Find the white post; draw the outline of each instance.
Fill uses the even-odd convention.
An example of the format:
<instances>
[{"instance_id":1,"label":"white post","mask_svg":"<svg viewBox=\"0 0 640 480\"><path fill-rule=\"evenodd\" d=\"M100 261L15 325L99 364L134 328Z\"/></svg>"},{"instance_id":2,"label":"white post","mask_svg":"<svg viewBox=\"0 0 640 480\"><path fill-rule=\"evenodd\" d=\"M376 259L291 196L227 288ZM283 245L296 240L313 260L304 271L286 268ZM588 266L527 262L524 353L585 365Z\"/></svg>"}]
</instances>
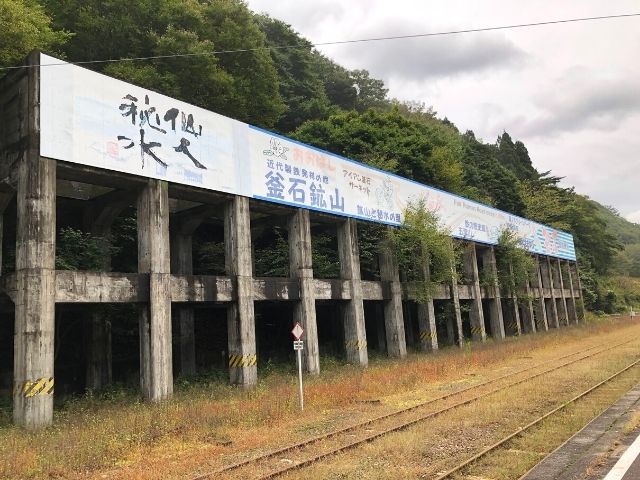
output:
<instances>
[{"instance_id":1,"label":"white post","mask_svg":"<svg viewBox=\"0 0 640 480\"><path fill-rule=\"evenodd\" d=\"M298 349L297 352L298 373L299 383L299 398L301 411L305 410L304 409L303 385L302 368L302 364L301 349Z\"/></svg>"}]
</instances>

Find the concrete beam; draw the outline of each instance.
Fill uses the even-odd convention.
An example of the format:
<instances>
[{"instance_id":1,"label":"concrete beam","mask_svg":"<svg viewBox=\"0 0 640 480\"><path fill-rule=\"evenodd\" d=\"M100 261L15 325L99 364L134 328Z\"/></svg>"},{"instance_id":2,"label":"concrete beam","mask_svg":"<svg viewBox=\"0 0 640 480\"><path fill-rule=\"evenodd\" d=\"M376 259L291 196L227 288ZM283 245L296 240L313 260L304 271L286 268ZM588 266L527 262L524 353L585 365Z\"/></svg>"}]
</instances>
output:
<instances>
[{"instance_id":1,"label":"concrete beam","mask_svg":"<svg viewBox=\"0 0 640 480\"><path fill-rule=\"evenodd\" d=\"M315 298L316 289L313 276L312 255L312 244L309 215L309 210L296 209L295 213L290 217L288 225L289 257L289 267L290 277L298 282L299 294L299 299L294 305L294 321L299 321L305 331L303 338L305 342L305 347L302 352L304 366L306 371L311 374L319 374L320 368L319 350L316 317Z\"/></svg>"},{"instance_id":2,"label":"concrete beam","mask_svg":"<svg viewBox=\"0 0 640 480\"><path fill-rule=\"evenodd\" d=\"M351 286L351 299L344 302L341 308L344 329L346 356L348 362L364 366L368 366L368 357L364 314L357 231L357 222L353 219L348 219L339 223L337 227L337 234L340 265L340 274L342 279L348 280Z\"/></svg>"},{"instance_id":3,"label":"concrete beam","mask_svg":"<svg viewBox=\"0 0 640 480\"><path fill-rule=\"evenodd\" d=\"M145 187L139 194L137 202L138 244L138 272L149 274L149 301L147 305L141 305L139 309L141 389L144 399L152 401L158 401L171 397L173 393L171 296L168 186L167 182L153 179L149 179Z\"/></svg>"},{"instance_id":4,"label":"concrete beam","mask_svg":"<svg viewBox=\"0 0 640 480\"><path fill-rule=\"evenodd\" d=\"M254 387L257 383L257 363L254 304L252 269L249 199L241 196L234 196L225 206L224 236L226 273L232 280L236 288L236 299L227 309L229 365L230 383L246 387Z\"/></svg>"}]
</instances>

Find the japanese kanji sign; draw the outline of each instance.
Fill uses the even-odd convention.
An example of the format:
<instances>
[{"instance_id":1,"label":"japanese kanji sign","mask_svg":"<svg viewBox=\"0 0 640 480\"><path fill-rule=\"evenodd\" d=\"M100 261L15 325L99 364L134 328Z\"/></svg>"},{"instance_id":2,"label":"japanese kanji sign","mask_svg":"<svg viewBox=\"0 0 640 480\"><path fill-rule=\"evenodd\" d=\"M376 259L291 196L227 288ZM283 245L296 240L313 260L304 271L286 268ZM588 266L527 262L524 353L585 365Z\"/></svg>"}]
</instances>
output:
<instances>
[{"instance_id":1,"label":"japanese kanji sign","mask_svg":"<svg viewBox=\"0 0 640 480\"><path fill-rule=\"evenodd\" d=\"M40 69L41 154L46 157L235 194L390 225L401 225L403 211L409 202L422 199L454 237L495 245L502 230L510 229L520 237L521 244L531 252L575 260L574 240L571 235L471 200L460 197L295 141L151 91L41 54L41 63L49 66Z\"/></svg>"}]
</instances>

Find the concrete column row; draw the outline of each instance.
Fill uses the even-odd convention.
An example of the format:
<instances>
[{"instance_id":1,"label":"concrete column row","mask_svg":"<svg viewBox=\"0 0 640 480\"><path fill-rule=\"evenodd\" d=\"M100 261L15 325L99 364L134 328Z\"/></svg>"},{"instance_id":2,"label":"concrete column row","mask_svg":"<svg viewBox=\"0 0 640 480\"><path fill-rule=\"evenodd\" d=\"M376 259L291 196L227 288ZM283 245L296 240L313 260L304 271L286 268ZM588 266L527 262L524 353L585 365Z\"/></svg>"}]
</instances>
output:
<instances>
[{"instance_id":1,"label":"concrete column row","mask_svg":"<svg viewBox=\"0 0 640 480\"><path fill-rule=\"evenodd\" d=\"M18 167L16 271L17 288L16 307L14 418L17 424L36 429L52 420L55 260L55 162L28 154ZM170 397L173 391L170 271L180 274L193 274L192 235L195 227L173 226L170 239L167 182L150 179L138 196L138 271L149 275L149 302L139 309L141 393L147 400L156 401ZM249 387L257 383L257 367L249 199L237 196L226 202L224 220L225 268L235 287L236 299L227 309L229 365L230 382ZM294 316L305 328L304 360L306 372L317 374L320 370L315 305L309 211L298 209L289 220L290 276L299 282L300 296L294 307ZM345 350L348 361L363 366L368 363L356 220L348 219L338 224L337 233L341 278L349 284L350 299L342 301L341 309L344 328ZM389 249L380 252L381 278L389 292L384 303L384 342L389 356L401 358L407 355L402 304L402 294L397 265ZM92 320L88 385L97 388L110 381L110 331L104 319L98 316ZM486 340L476 246L470 243L465 250L465 271L473 292L471 315L474 337ZM180 338L180 371L185 374L195 373L193 308L179 304L176 308ZM562 293L560 308L568 319L569 313L577 311L573 295L567 306L560 261L556 262L556 280L548 257L531 283L542 294L545 280L554 296L554 279L559 283ZM433 299L417 306L421 349L434 351L438 346ZM452 265L451 295L454 315L446 325L448 335L460 346L463 342L461 309L455 269ZM489 299L492 337L500 340L505 335L498 281L491 286L493 298ZM493 248L483 248L481 252L484 267L497 279L495 256ZM95 234L107 235L111 222L104 220L91 227ZM544 308L544 297L536 302L546 330L548 310ZM572 268L568 272L569 290L574 291ZM542 327L533 323L534 313L528 321L532 332ZM550 306L557 326L557 306L554 300ZM422 274L426 280L430 277L429 266L423 265ZM513 316L519 316L516 301Z\"/></svg>"}]
</instances>

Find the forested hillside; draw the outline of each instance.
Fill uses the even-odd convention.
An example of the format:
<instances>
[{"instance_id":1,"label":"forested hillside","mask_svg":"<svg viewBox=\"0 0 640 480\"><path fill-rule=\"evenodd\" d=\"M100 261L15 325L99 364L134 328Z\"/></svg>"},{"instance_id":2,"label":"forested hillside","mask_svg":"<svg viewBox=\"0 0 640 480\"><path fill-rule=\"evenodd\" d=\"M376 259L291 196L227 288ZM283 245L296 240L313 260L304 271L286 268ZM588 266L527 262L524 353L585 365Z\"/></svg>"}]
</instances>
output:
<instances>
[{"instance_id":1,"label":"forested hillside","mask_svg":"<svg viewBox=\"0 0 640 480\"><path fill-rule=\"evenodd\" d=\"M631 224L612 211L570 189L561 187L553 173L537 171L525 145L505 132L496 132L496 141L477 139L472 131L461 132L444 115L419 102L401 102L389 97L384 82L371 77L367 70L348 70L318 52L290 26L276 19L254 13L238 0L199 1L153 0L127 1L121 0L0 0L0 67L18 63L31 49L38 48L72 61L186 54L190 56L149 60L87 64L91 68L220 113L289 135L320 147L480 201L575 234L587 307L604 311L616 308L602 279L611 271L640 276L640 226ZM244 52L211 54L213 51L239 50ZM297 48L265 48L295 44Z\"/></svg>"}]
</instances>

